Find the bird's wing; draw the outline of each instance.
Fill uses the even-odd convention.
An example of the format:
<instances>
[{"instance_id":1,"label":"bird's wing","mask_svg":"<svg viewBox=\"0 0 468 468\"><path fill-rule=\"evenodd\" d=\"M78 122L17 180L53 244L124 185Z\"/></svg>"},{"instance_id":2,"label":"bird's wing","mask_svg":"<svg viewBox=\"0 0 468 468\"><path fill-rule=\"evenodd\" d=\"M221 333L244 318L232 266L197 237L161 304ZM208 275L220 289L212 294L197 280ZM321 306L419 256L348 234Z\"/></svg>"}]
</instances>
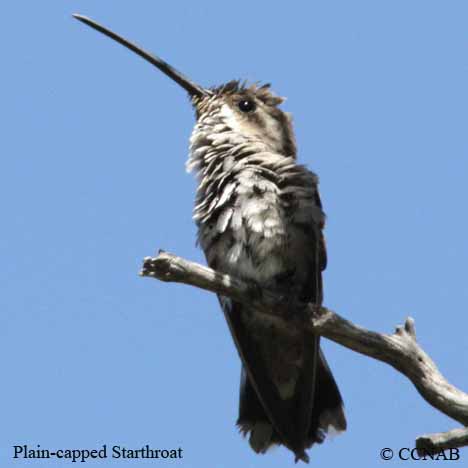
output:
<instances>
[{"instance_id":1,"label":"bird's wing","mask_svg":"<svg viewBox=\"0 0 468 468\"><path fill-rule=\"evenodd\" d=\"M305 455L303 451L306 445L311 415L316 364L319 342L318 337L312 334L304 334L303 337L307 351L304 355L304 360L299 380L296 385L296 391L293 397L287 400L281 398L280 394L275 384L267 371L269 367L258 348L258 344L252 339L252 334L243 321L243 314L247 311L244 305L225 298L220 298L221 305L245 370L249 379L252 384L268 418L277 432L282 443L287 446L301 458ZM275 342L270 345L276 346Z\"/></svg>"},{"instance_id":2,"label":"bird's wing","mask_svg":"<svg viewBox=\"0 0 468 468\"><path fill-rule=\"evenodd\" d=\"M222 299L221 302L230 330L245 369L268 416L275 426L281 436L287 440L287 434L290 434L293 429L289 416L289 408L286 408L276 388L266 370L268 368L257 347L242 319L246 309L242 304L229 300ZM281 425L279 421L285 421Z\"/></svg>"},{"instance_id":3,"label":"bird's wing","mask_svg":"<svg viewBox=\"0 0 468 468\"><path fill-rule=\"evenodd\" d=\"M266 336L262 339L271 341L261 351L259 344L258 331L252 329L252 324L245 318L253 313L243 304L221 297L220 302L242 362L248 377L251 382L268 418L276 430L282 443L294 451L299 458L307 457L304 452L304 448L311 445L311 436L310 432L313 408L316 370L319 358L319 337L310 331L302 329L295 339L303 342L293 344L302 348L302 361L293 395L287 398L282 398L278 389L268 370L277 364L274 362L278 347L284 346L289 347L290 341L281 339L281 335L277 335L273 338ZM322 297L322 284L321 273L324 263L323 256L325 246L322 235L313 245L312 249L315 253L309 269L307 287L311 296L309 300L319 303ZM265 357L265 348L272 350L271 356ZM288 353L288 349L284 349L284 353ZM292 361L290 367L295 365ZM322 440L312 440L318 442Z\"/></svg>"}]
</instances>

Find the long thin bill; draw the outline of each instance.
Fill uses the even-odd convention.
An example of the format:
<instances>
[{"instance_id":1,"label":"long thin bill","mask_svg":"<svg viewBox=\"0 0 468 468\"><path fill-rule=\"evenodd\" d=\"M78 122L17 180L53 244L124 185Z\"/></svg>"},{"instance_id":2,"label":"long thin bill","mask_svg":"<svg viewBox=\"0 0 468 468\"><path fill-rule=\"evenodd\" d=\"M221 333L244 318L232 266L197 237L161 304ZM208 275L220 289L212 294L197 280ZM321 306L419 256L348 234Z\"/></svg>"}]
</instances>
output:
<instances>
[{"instance_id":1,"label":"long thin bill","mask_svg":"<svg viewBox=\"0 0 468 468\"><path fill-rule=\"evenodd\" d=\"M131 50L152 64L177 83L187 91L191 96L201 96L210 94L207 90L193 82L160 58L144 50L135 44L129 41L91 19L85 16L78 14L73 14L73 17L114 40Z\"/></svg>"}]
</instances>

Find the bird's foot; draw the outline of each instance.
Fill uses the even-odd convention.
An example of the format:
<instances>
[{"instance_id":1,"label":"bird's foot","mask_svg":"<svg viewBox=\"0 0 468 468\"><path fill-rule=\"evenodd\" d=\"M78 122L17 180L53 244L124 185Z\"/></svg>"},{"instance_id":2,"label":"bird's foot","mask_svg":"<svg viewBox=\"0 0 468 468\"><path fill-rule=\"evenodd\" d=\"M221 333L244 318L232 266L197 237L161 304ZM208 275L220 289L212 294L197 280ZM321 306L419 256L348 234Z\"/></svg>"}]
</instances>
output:
<instances>
[{"instance_id":1,"label":"bird's foot","mask_svg":"<svg viewBox=\"0 0 468 468\"><path fill-rule=\"evenodd\" d=\"M307 318L310 319L316 319L320 318L323 314L323 310L321 305L319 304L315 304L311 303L307 305L306 310Z\"/></svg>"},{"instance_id":2,"label":"bird's foot","mask_svg":"<svg viewBox=\"0 0 468 468\"><path fill-rule=\"evenodd\" d=\"M278 309L284 319L291 322L298 322L303 323L310 317L307 310L306 303L300 301L293 295L287 294L289 295L280 295L278 303Z\"/></svg>"}]
</instances>

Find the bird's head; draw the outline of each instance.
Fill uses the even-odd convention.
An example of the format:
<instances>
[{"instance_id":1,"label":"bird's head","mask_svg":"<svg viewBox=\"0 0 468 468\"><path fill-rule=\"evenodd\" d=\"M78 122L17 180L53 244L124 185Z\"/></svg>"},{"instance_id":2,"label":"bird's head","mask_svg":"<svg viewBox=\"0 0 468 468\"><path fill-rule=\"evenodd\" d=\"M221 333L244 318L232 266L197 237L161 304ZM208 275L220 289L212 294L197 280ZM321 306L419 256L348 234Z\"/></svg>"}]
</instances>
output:
<instances>
[{"instance_id":1,"label":"bird's head","mask_svg":"<svg viewBox=\"0 0 468 468\"><path fill-rule=\"evenodd\" d=\"M295 156L296 151L290 115L278 107L285 99L272 94L269 84L261 85L256 84L248 85L239 81L231 81L223 85L208 89L205 96L191 98L196 111L197 121L201 127L205 122L222 131L229 131L249 142L257 141L267 145L270 151L289 156Z\"/></svg>"},{"instance_id":2,"label":"bird's head","mask_svg":"<svg viewBox=\"0 0 468 468\"><path fill-rule=\"evenodd\" d=\"M256 141L265 144L269 150L287 156L295 157L296 151L294 136L291 123L291 116L278 107L285 99L273 94L270 90L270 85L259 85L255 84L248 86L238 81L231 81L223 85L211 88L205 88L197 84L185 76L162 59L144 50L91 19L81 15L75 14L75 18L120 43L151 63L183 88L188 93L196 114L197 122L196 129L207 125L216 130L223 131L228 131L246 141Z\"/></svg>"}]
</instances>

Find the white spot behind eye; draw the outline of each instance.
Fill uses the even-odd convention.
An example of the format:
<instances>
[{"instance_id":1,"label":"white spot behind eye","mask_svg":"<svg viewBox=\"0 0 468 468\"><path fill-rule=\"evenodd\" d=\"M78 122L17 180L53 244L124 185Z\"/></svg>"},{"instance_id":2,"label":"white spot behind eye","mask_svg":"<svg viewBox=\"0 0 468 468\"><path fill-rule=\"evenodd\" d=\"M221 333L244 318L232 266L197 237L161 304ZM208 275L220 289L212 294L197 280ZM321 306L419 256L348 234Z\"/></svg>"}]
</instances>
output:
<instances>
[{"instance_id":1,"label":"white spot behind eye","mask_svg":"<svg viewBox=\"0 0 468 468\"><path fill-rule=\"evenodd\" d=\"M220 111L220 115L223 119L225 124L234 132L242 136L254 138L263 142L269 146L273 150L280 153L283 149L282 139L283 133L280 123L273 117L259 107L257 108L257 112L261 112L261 117L265 123L265 128L260 128L253 123L249 123L246 119L239 117L235 111L227 104L223 104Z\"/></svg>"},{"instance_id":2,"label":"white spot behind eye","mask_svg":"<svg viewBox=\"0 0 468 468\"><path fill-rule=\"evenodd\" d=\"M229 126L232 130L236 132L240 132L242 131L241 126L234 112L229 105L225 104L223 104L221 108L220 115L224 120L225 124Z\"/></svg>"}]
</instances>

